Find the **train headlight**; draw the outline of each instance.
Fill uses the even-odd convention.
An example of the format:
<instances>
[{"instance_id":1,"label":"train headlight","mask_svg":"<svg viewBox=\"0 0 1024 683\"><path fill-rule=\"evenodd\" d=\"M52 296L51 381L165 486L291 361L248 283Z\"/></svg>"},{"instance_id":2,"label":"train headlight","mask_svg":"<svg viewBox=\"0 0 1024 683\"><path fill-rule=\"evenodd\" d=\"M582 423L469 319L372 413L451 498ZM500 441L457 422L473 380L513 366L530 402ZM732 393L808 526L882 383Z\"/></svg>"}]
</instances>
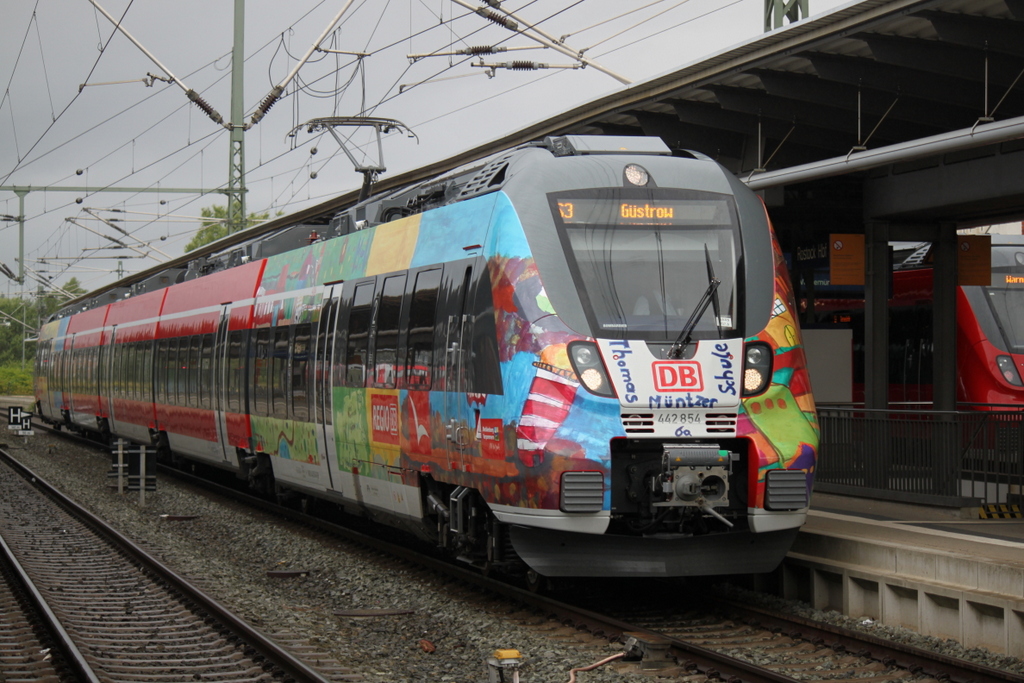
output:
<instances>
[{"instance_id":1,"label":"train headlight","mask_svg":"<svg viewBox=\"0 0 1024 683\"><path fill-rule=\"evenodd\" d=\"M615 397L615 392L610 382L598 349L594 342L575 341L568 344L568 354L572 367L584 388L597 395L607 397Z\"/></svg>"},{"instance_id":2,"label":"train headlight","mask_svg":"<svg viewBox=\"0 0 1024 683\"><path fill-rule=\"evenodd\" d=\"M1001 355L996 357L996 362L999 369L1000 373L1007 382L1015 386L1024 386L1024 385L1011 356Z\"/></svg>"},{"instance_id":3,"label":"train headlight","mask_svg":"<svg viewBox=\"0 0 1024 683\"><path fill-rule=\"evenodd\" d=\"M770 381L772 370L772 352L770 346L763 342L754 342L746 344L744 358L743 396L752 396L763 392Z\"/></svg>"}]
</instances>

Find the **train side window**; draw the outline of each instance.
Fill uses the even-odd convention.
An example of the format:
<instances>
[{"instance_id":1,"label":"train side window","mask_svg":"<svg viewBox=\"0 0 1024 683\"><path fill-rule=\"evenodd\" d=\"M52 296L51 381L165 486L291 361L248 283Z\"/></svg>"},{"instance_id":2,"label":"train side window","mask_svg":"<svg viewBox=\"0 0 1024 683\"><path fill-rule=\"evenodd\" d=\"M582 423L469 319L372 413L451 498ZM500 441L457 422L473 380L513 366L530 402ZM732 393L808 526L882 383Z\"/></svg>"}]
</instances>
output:
<instances>
[{"instance_id":1,"label":"train side window","mask_svg":"<svg viewBox=\"0 0 1024 683\"><path fill-rule=\"evenodd\" d=\"M330 371L331 375L331 386L337 387L346 386L347 370L348 327L353 295L353 289L347 285L342 292L337 305L336 317L337 317L335 329L333 333L334 338L333 343L334 344Z\"/></svg>"},{"instance_id":2,"label":"train side window","mask_svg":"<svg viewBox=\"0 0 1024 683\"><path fill-rule=\"evenodd\" d=\"M120 392L118 367L118 363L120 359L120 345L114 343L111 348L110 364L111 370L111 393L115 398L120 397Z\"/></svg>"},{"instance_id":3,"label":"train side window","mask_svg":"<svg viewBox=\"0 0 1024 683\"><path fill-rule=\"evenodd\" d=\"M144 373L145 351L145 342L135 342L135 385L134 400L141 400L144 396Z\"/></svg>"},{"instance_id":4,"label":"train side window","mask_svg":"<svg viewBox=\"0 0 1024 683\"><path fill-rule=\"evenodd\" d=\"M394 388L402 381L400 368L398 364L398 349L402 307L405 289L406 276L402 274L385 278L380 298L377 305L376 323L376 331L374 343L374 374L371 382L376 386L387 388Z\"/></svg>"},{"instance_id":5,"label":"train side window","mask_svg":"<svg viewBox=\"0 0 1024 683\"><path fill-rule=\"evenodd\" d=\"M270 345L272 330L268 328L264 328L257 331L254 343L253 362L254 411L256 415L266 416L270 414L269 407L269 392L270 382L269 378L270 366Z\"/></svg>"},{"instance_id":6,"label":"train side window","mask_svg":"<svg viewBox=\"0 0 1024 683\"><path fill-rule=\"evenodd\" d=\"M175 387L176 375L177 338L169 338L165 340L166 344L166 355L164 360L165 366L164 380L165 384L164 391L164 396L166 404L171 405L176 405L176 385Z\"/></svg>"},{"instance_id":7,"label":"train side window","mask_svg":"<svg viewBox=\"0 0 1024 683\"><path fill-rule=\"evenodd\" d=\"M129 384L128 391L128 398L134 401L137 397L138 391L138 370L139 358L138 360L139 351L137 342L130 342L128 345L129 356L128 360L129 364L128 369Z\"/></svg>"},{"instance_id":8,"label":"train side window","mask_svg":"<svg viewBox=\"0 0 1024 683\"><path fill-rule=\"evenodd\" d=\"M189 338L189 343L187 381L187 403L189 407L196 408L200 407L199 396L199 378L200 360L202 339L202 335L196 335Z\"/></svg>"},{"instance_id":9,"label":"train side window","mask_svg":"<svg viewBox=\"0 0 1024 683\"><path fill-rule=\"evenodd\" d=\"M308 398L308 374L310 343L312 328L311 324L306 323L294 327L294 338L292 346L291 377L292 414L294 420L309 421Z\"/></svg>"},{"instance_id":10,"label":"train side window","mask_svg":"<svg viewBox=\"0 0 1024 683\"><path fill-rule=\"evenodd\" d=\"M189 361L189 351L190 337L180 337L178 349L177 390L178 405L184 407L188 405Z\"/></svg>"},{"instance_id":11,"label":"train side window","mask_svg":"<svg viewBox=\"0 0 1024 683\"><path fill-rule=\"evenodd\" d=\"M116 369L118 390L119 398L123 399L128 397L128 381L126 376L128 359L127 344L121 342L117 347Z\"/></svg>"},{"instance_id":12,"label":"train side window","mask_svg":"<svg viewBox=\"0 0 1024 683\"><path fill-rule=\"evenodd\" d=\"M471 313L473 317L472 329L469 391L480 393L498 395L504 394L500 366L500 357L497 342L497 332L495 322L495 309L491 284L487 268L481 267L474 270L477 278L474 284L474 298Z\"/></svg>"},{"instance_id":13,"label":"train side window","mask_svg":"<svg viewBox=\"0 0 1024 683\"><path fill-rule=\"evenodd\" d=\"M135 396L135 400L148 400L148 396L146 390L148 384L147 379L148 370L147 357L147 353L149 346L149 342L136 342L136 373Z\"/></svg>"},{"instance_id":14,"label":"train side window","mask_svg":"<svg viewBox=\"0 0 1024 683\"><path fill-rule=\"evenodd\" d=\"M182 337L177 339L177 344L175 358L175 374L174 389L176 405L181 406L186 406L186 395L187 369L188 337Z\"/></svg>"},{"instance_id":15,"label":"train side window","mask_svg":"<svg viewBox=\"0 0 1024 683\"><path fill-rule=\"evenodd\" d=\"M189 406L188 395L189 375L190 371L189 362L189 351L190 337L181 337L179 340L177 360L177 394L178 406L185 407Z\"/></svg>"},{"instance_id":16,"label":"train side window","mask_svg":"<svg viewBox=\"0 0 1024 683\"><path fill-rule=\"evenodd\" d=\"M374 282L366 282L357 286L354 293L352 306L349 317L346 359L346 385L352 387L360 387L365 386L368 348L374 286Z\"/></svg>"},{"instance_id":17,"label":"train side window","mask_svg":"<svg viewBox=\"0 0 1024 683\"><path fill-rule=\"evenodd\" d=\"M167 390L168 404L176 406L180 405L180 401L178 387L181 373L180 338L173 338L168 340L168 363Z\"/></svg>"},{"instance_id":18,"label":"train side window","mask_svg":"<svg viewBox=\"0 0 1024 683\"><path fill-rule=\"evenodd\" d=\"M133 342L126 343L126 371L127 385L126 398L134 401L136 392L137 344Z\"/></svg>"},{"instance_id":19,"label":"train side window","mask_svg":"<svg viewBox=\"0 0 1024 683\"><path fill-rule=\"evenodd\" d=\"M243 330L235 330L228 333L227 347L227 408L229 412L242 413L242 387L244 379Z\"/></svg>"},{"instance_id":20,"label":"train side window","mask_svg":"<svg viewBox=\"0 0 1024 683\"><path fill-rule=\"evenodd\" d=\"M331 385L329 381L331 370L331 362L332 356L329 351L328 345L334 343L334 328L337 322L336 317L338 306L337 298L325 299L317 327L316 340L316 356L312 375L313 388L316 398L314 404L321 407L315 408L315 414L313 421L318 422L322 420L326 425L332 425L331 399L329 393Z\"/></svg>"},{"instance_id":21,"label":"train side window","mask_svg":"<svg viewBox=\"0 0 1024 683\"><path fill-rule=\"evenodd\" d=\"M437 305L441 276L441 269L434 269L417 274L410 307L406 367L406 382L409 389L429 389L431 385Z\"/></svg>"},{"instance_id":22,"label":"train side window","mask_svg":"<svg viewBox=\"0 0 1024 683\"><path fill-rule=\"evenodd\" d=\"M205 409L211 409L213 405L214 376L213 375L213 352L214 338L212 334L207 334L201 336L201 348L199 368L200 406Z\"/></svg>"},{"instance_id":23,"label":"train side window","mask_svg":"<svg viewBox=\"0 0 1024 683\"><path fill-rule=\"evenodd\" d=\"M163 404L167 403L167 374L169 370L169 359L168 352L169 340L162 339L157 342L156 351L156 357L154 367L156 375L154 376L155 400L158 404Z\"/></svg>"},{"instance_id":24,"label":"train side window","mask_svg":"<svg viewBox=\"0 0 1024 683\"><path fill-rule=\"evenodd\" d=\"M288 419L287 391L289 340L290 327L279 327L274 330L274 337L272 353L271 388L271 415L278 418Z\"/></svg>"},{"instance_id":25,"label":"train side window","mask_svg":"<svg viewBox=\"0 0 1024 683\"><path fill-rule=\"evenodd\" d=\"M154 345L153 341L147 341L143 343L143 354L142 399L147 402L152 402L153 398L153 378L154 368L153 361Z\"/></svg>"},{"instance_id":26,"label":"train side window","mask_svg":"<svg viewBox=\"0 0 1024 683\"><path fill-rule=\"evenodd\" d=\"M131 344L120 344L121 348L121 362L118 364L121 369L121 398L131 398Z\"/></svg>"},{"instance_id":27,"label":"train side window","mask_svg":"<svg viewBox=\"0 0 1024 683\"><path fill-rule=\"evenodd\" d=\"M276 328L272 349L274 368L272 375L272 389L271 393L272 405L272 414L281 419L286 419L290 416L289 405L288 385L289 375L289 348L291 327Z\"/></svg>"},{"instance_id":28,"label":"train side window","mask_svg":"<svg viewBox=\"0 0 1024 683\"><path fill-rule=\"evenodd\" d=\"M178 356L177 389L178 405L184 407L188 405L188 398L189 356L188 357L190 337L183 337L179 339Z\"/></svg>"}]
</instances>

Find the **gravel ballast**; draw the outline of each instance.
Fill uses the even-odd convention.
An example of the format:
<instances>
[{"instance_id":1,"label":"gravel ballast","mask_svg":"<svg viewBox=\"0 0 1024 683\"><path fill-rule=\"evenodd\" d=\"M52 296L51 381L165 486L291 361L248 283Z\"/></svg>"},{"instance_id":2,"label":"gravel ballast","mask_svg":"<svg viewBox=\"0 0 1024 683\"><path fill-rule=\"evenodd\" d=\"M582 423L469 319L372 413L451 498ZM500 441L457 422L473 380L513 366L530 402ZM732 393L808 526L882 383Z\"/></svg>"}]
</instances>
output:
<instances>
[{"instance_id":1,"label":"gravel ballast","mask_svg":"<svg viewBox=\"0 0 1024 683\"><path fill-rule=\"evenodd\" d=\"M621 646L564 627L434 575L415 570L396 560L215 496L160 475L156 492L148 492L145 507L139 507L138 492L119 495L107 479L110 457L41 433L27 438L8 437L7 450L36 473L113 526L272 638L311 644L364 681L487 681L486 659L497 649L518 649L524 657L519 679L527 683L567 682L570 669L591 664L621 651ZM640 679L622 662L577 675L581 683L608 683ZM308 574L286 578L267 577L267 571L300 570ZM197 516L189 521L167 521L161 515ZM368 616L339 616L334 613L357 610ZM399 614L375 614L387 610Z\"/></svg>"},{"instance_id":2,"label":"gravel ballast","mask_svg":"<svg viewBox=\"0 0 1024 683\"><path fill-rule=\"evenodd\" d=\"M109 456L41 433L33 437L8 437L8 451L42 477L105 520L271 637L310 645L361 681L487 681L486 659L496 649L518 649L524 656L520 679L525 683L568 682L570 668L586 666L621 651L621 645L577 632L437 576L411 568L397 560L230 501L160 475L157 492L148 492L146 506L140 508L137 493L118 495L108 481ZM1022 661L908 631L812 609L802 604L726 586L725 592L748 603L854 629L1002 669L1024 673ZM626 663L616 662L577 676L581 683L647 680ZM278 579L267 572L296 569L305 575ZM197 516L191 520L169 521L161 515Z\"/></svg>"}]
</instances>

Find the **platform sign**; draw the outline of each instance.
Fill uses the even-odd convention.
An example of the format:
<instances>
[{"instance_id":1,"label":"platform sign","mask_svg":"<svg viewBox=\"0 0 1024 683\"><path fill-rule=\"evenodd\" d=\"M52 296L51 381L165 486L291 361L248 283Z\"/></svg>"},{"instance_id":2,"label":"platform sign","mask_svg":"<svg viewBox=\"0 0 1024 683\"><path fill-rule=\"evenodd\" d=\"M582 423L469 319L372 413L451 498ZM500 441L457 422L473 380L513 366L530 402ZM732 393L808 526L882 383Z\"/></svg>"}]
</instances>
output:
<instances>
[{"instance_id":1,"label":"platform sign","mask_svg":"<svg viewBox=\"0 0 1024 683\"><path fill-rule=\"evenodd\" d=\"M991 261L991 235L957 235L958 248L957 263L958 279L957 284L961 286L988 286L992 284Z\"/></svg>"},{"instance_id":2,"label":"platform sign","mask_svg":"<svg viewBox=\"0 0 1024 683\"><path fill-rule=\"evenodd\" d=\"M830 234L830 284L835 285L865 285L865 251L863 234Z\"/></svg>"},{"instance_id":3,"label":"platform sign","mask_svg":"<svg viewBox=\"0 0 1024 683\"><path fill-rule=\"evenodd\" d=\"M33 414L24 410L19 407L8 407L8 430L20 436L31 436L35 434L32 427L32 420Z\"/></svg>"}]
</instances>

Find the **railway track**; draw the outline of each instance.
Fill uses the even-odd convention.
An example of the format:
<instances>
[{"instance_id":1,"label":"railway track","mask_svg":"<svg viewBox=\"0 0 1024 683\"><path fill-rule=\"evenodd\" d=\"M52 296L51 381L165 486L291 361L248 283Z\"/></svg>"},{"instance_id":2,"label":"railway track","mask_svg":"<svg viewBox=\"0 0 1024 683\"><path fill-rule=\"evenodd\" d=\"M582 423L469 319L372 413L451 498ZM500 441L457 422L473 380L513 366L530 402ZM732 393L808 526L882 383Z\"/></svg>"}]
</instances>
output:
<instances>
[{"instance_id":1,"label":"railway track","mask_svg":"<svg viewBox=\"0 0 1024 683\"><path fill-rule=\"evenodd\" d=\"M0 670L5 680L29 680L47 683L60 683L83 680L87 668L82 668L75 660L77 653L69 651L69 645L44 609L41 609L33 593L35 589L5 543L0 538Z\"/></svg>"},{"instance_id":2,"label":"railway track","mask_svg":"<svg viewBox=\"0 0 1024 683\"><path fill-rule=\"evenodd\" d=\"M326 682L330 679L256 631L91 514L72 503L4 453L0 454L0 535L34 587L39 610L51 613L81 656L77 677L69 680L117 682L146 680L151 682L197 680Z\"/></svg>"},{"instance_id":3,"label":"railway track","mask_svg":"<svg viewBox=\"0 0 1024 683\"><path fill-rule=\"evenodd\" d=\"M792 681L884 681L972 683L1024 683L1023 676L885 640L868 634L732 603L716 597L700 601L670 599L675 595L694 595L700 592L671 581L649 581L642 584L595 582L579 590L563 592L561 601L483 576L478 571L426 556L404 543L390 543L376 535L368 535L220 486L178 470L166 469L166 473L312 527L325 533L346 538L491 594L505 597L520 609L512 618L550 631L551 638L564 639L583 634L621 643L633 669L696 681L708 680L732 683L788 683Z\"/></svg>"}]
</instances>

